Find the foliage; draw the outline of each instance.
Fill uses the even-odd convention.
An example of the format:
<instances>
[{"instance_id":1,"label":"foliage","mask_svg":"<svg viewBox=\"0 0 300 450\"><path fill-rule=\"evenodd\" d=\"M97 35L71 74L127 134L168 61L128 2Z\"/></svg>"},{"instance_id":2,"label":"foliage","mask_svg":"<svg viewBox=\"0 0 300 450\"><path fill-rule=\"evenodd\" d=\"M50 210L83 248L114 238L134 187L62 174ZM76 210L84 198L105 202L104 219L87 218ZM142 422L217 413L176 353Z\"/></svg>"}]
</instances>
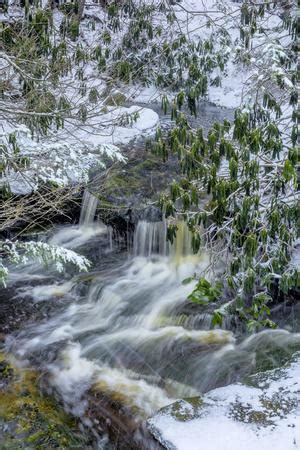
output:
<instances>
[{"instance_id":1,"label":"foliage","mask_svg":"<svg viewBox=\"0 0 300 450\"><path fill-rule=\"evenodd\" d=\"M295 35L296 18L293 8L282 13L279 5L266 3L262 8L246 2L241 7L241 36L239 55L252 52L255 56L255 44L250 44L254 38L257 28L262 25L268 14L276 15L279 21L276 31L279 37L274 48L270 43L258 51L264 55L264 60L256 62L262 73L266 73L264 80L254 75L255 81L243 105L235 111L234 121L214 124L205 137L202 129L192 129L181 109L186 101L193 114L194 106L184 92L179 93L171 105L164 97L161 105L166 112L169 108L176 125L165 140L159 129L151 149L165 160L172 154L177 155L182 175L181 179L172 183L169 195L162 195L161 204L166 216L181 217L186 220L196 242L195 252L201 244L207 246L224 272L225 288L235 300L235 311L247 321L250 329L260 326L274 327L269 310L271 286L275 281L284 292L293 287L299 286L299 273L291 262L299 222L299 198L297 194L297 170L299 159L299 151L296 147L298 119L296 108L296 56ZM208 294L210 286L200 278L201 287L190 295L191 300L205 304L211 299ZM221 325L222 313L216 310L212 325ZM209 200L203 207L199 208L199 199L205 191ZM290 36L289 40L281 37L287 30Z\"/></svg>"},{"instance_id":2,"label":"foliage","mask_svg":"<svg viewBox=\"0 0 300 450\"><path fill-rule=\"evenodd\" d=\"M63 128L66 120L77 116L84 121L95 113L94 106L87 107L85 114L81 114L87 98L91 97L93 105L104 103L100 95L95 95L95 86L90 86L84 71L97 71L99 84L105 86L106 81L118 80L127 83L138 81L147 84L152 83L161 88L181 90L196 115L196 100L205 95L210 81L216 85L215 74L216 70L224 71L229 55L230 34L224 29L219 27L205 39L192 40L182 31L168 2L161 1L158 8L145 2L112 2L102 14L102 23L101 27L92 19L83 25L79 18L78 2L60 5L61 16L59 21L51 9L38 7L33 3L24 8L24 16L12 21L5 21L2 25L3 46L0 55L0 60L4 60L10 72L10 82L1 83L2 98L0 110L8 114L9 119L25 122L33 134L47 134L52 127ZM97 45L93 46L86 44L85 39L79 39L80 32L97 36ZM21 95L15 106L15 84L20 84ZM72 88L72 96L61 95L64 91L70 93Z\"/></svg>"},{"instance_id":3,"label":"foliage","mask_svg":"<svg viewBox=\"0 0 300 450\"><path fill-rule=\"evenodd\" d=\"M206 305L217 300L221 293L221 287L220 283L216 283L213 285L207 280L204 278L200 278L195 288L192 293L188 297L188 299L193 302L202 305Z\"/></svg>"}]
</instances>

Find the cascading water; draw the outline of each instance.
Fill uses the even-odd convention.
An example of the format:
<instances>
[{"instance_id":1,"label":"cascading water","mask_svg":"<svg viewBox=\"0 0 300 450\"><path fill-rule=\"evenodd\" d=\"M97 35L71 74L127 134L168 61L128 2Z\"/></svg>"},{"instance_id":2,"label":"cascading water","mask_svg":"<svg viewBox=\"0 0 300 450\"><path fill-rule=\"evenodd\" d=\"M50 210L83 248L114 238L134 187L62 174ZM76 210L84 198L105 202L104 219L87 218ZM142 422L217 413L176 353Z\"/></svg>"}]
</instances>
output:
<instances>
[{"instance_id":1,"label":"cascading water","mask_svg":"<svg viewBox=\"0 0 300 450\"><path fill-rule=\"evenodd\" d=\"M92 194L87 190L85 190L83 196L81 211L79 222L80 227L81 226L86 226L91 225L94 221L98 204L98 199Z\"/></svg>"},{"instance_id":2,"label":"cascading water","mask_svg":"<svg viewBox=\"0 0 300 450\"><path fill-rule=\"evenodd\" d=\"M154 254L159 255L166 256L168 252L168 244L166 238L166 229L167 225L165 221L159 222L153 222L139 221L136 227L133 240L133 252L134 256L140 256L149 257Z\"/></svg>"},{"instance_id":3,"label":"cascading water","mask_svg":"<svg viewBox=\"0 0 300 450\"><path fill-rule=\"evenodd\" d=\"M87 404L85 400L86 391L92 386L111 399L127 406L136 418L143 419L178 398L195 396L216 386L228 383L233 379L248 373L256 367L257 358L268 358L271 346L281 349L300 347L300 335L276 330L257 335L237 345L232 332L220 329L210 330L210 319L195 321L193 310L183 312L188 294L192 291L195 283L182 284L186 277L206 271L208 277L209 256L202 252L193 256L190 247L190 234L185 224L179 222L177 238L172 246L166 243L166 222L138 222L133 239L133 255L123 264L116 264L104 271L94 272L89 278L89 284L74 280L68 284L68 295L74 300L61 311L52 317L19 333L12 342L11 347L15 354L24 359L43 354L41 365L50 375L51 384L59 391L68 407L77 414L83 415ZM86 196L89 205L82 217L83 223L95 216L95 201ZM112 247L112 237L105 228L108 249ZM66 242L71 248L75 248L83 242L76 240ZM58 232L51 240L63 243L62 235Z\"/></svg>"},{"instance_id":4,"label":"cascading water","mask_svg":"<svg viewBox=\"0 0 300 450\"><path fill-rule=\"evenodd\" d=\"M68 248L76 248L81 247L88 242L99 237L99 235L105 235L109 238L110 245L108 249L111 253L113 249L112 228L104 225L104 223L99 220L95 221L96 210L99 202L97 198L87 190L85 190L83 196L79 224L74 226L63 227L49 239L49 244L57 245Z\"/></svg>"},{"instance_id":5,"label":"cascading water","mask_svg":"<svg viewBox=\"0 0 300 450\"><path fill-rule=\"evenodd\" d=\"M179 221L176 224L177 228L176 237L173 244L167 241L167 224L166 220L158 222L150 222L142 221L138 222L134 235L133 242L133 256L138 256L149 257L157 255L164 257L168 256L170 258L170 262L180 265L185 261L189 261L195 264L199 261L199 255L192 255L192 236L185 222ZM207 255L202 254L202 260Z\"/></svg>"}]
</instances>

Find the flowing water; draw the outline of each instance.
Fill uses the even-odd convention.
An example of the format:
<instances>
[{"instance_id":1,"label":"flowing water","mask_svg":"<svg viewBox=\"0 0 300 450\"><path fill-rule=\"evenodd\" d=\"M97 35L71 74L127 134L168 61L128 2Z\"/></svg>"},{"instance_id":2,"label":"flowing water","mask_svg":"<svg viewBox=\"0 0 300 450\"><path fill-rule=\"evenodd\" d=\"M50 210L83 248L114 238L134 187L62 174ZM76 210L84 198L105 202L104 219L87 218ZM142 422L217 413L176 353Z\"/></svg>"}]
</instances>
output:
<instances>
[{"instance_id":1,"label":"flowing water","mask_svg":"<svg viewBox=\"0 0 300 450\"><path fill-rule=\"evenodd\" d=\"M98 199L92 194L87 190L85 190L83 195L82 206L79 222L79 225L82 227L90 225L94 222L95 217L98 204Z\"/></svg>"},{"instance_id":2,"label":"flowing water","mask_svg":"<svg viewBox=\"0 0 300 450\"><path fill-rule=\"evenodd\" d=\"M166 222L138 222L133 238L132 253L119 257L117 242L113 241L111 230L99 222L93 222L97 205L94 197L85 194L80 226L74 227L63 227L52 236L50 241L79 251L89 246L102 248L93 270L90 274L58 279L55 283L29 284L26 288L26 294L38 301L55 302L57 298L66 299L66 303L44 320L28 326L8 340L7 346L22 362L35 361L49 376L49 382L60 395L68 409L77 415L84 416L87 406L86 392L92 387L115 402L125 406L136 421L144 420L160 408L179 398L196 396L214 387L224 385L239 379L261 367L267 368L300 347L300 334L281 330L266 331L243 339L227 329L210 329L211 314L198 308L187 309L187 296L193 290L194 282L183 284L183 280L195 273L210 277L209 258L205 251L193 256L190 249L190 235L184 224L179 223L177 238L172 246L166 242ZM22 273L22 277L30 277L29 272L33 270L27 266ZM108 257L113 254L117 254L113 260ZM35 268L36 274L41 269Z\"/></svg>"},{"instance_id":3,"label":"flowing water","mask_svg":"<svg viewBox=\"0 0 300 450\"><path fill-rule=\"evenodd\" d=\"M31 298L35 302L51 306L41 318L7 338L6 347L25 365L34 365L47 375L47 380L67 409L84 418L88 409L89 392L92 388L110 400L117 413L126 406L126 412L137 423L152 415L160 408L180 398L196 396L213 388L231 383L259 370L279 365L300 347L300 336L293 322L284 325L287 329L271 330L245 337L230 318L225 322L223 329L211 329L211 309L190 304L187 299L196 282L182 283L187 277L203 274L207 279L219 276L210 270L209 255L202 251L194 256L191 251L191 236L183 223L178 223L178 233L173 245L168 244L166 238L167 223L139 221L133 235L127 235L127 242L114 231L95 218L99 200L86 190L84 194L79 225L59 227L48 239L49 243L78 251L91 259L93 263L90 273L77 275L69 269L62 275L57 275L50 266L46 269L32 263L14 273L12 268L8 287L15 286L17 297ZM216 109L204 103L198 112L207 129L214 120L228 117L228 113L220 110L216 118ZM162 129L170 126L170 119L167 115L162 121ZM101 415L109 421L111 412L101 408Z\"/></svg>"}]
</instances>

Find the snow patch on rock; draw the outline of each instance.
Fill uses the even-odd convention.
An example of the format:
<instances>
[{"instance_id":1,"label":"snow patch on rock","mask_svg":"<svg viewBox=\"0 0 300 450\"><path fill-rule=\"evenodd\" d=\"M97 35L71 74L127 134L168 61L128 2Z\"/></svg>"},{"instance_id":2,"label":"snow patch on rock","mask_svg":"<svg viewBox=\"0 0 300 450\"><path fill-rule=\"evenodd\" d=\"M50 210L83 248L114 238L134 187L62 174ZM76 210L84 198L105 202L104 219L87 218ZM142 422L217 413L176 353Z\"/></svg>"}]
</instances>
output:
<instances>
[{"instance_id":1,"label":"snow patch on rock","mask_svg":"<svg viewBox=\"0 0 300 450\"><path fill-rule=\"evenodd\" d=\"M148 426L153 435L169 450L292 450L300 449L300 354L297 354L289 365L283 368L256 375L250 378L251 385L236 384L216 389L203 396L202 400L195 406L195 398L192 402L181 400L161 410L157 415L148 420Z\"/></svg>"}]
</instances>

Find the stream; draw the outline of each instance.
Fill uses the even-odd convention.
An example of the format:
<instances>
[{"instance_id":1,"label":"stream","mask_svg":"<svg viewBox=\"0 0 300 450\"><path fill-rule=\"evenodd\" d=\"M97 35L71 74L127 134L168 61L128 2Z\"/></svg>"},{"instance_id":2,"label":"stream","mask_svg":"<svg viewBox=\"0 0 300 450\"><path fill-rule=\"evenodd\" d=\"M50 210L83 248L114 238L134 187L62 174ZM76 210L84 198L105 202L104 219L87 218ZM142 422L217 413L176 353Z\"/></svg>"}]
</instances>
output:
<instances>
[{"instance_id":1,"label":"stream","mask_svg":"<svg viewBox=\"0 0 300 450\"><path fill-rule=\"evenodd\" d=\"M75 250L93 260L93 266L89 273L77 274L68 269L63 275L57 275L52 267L44 268L33 262L12 272L8 287L13 289L12 298L30 299L42 312L36 321L29 320L25 326L6 337L5 348L25 367L35 367L44 375L46 387L63 403L65 409L81 419L83 424L102 436L97 441L97 448L108 449L157 448L140 430L143 423L161 408L183 398L196 397L212 389L242 380L250 374L282 365L295 351L300 350L299 322L290 310L280 320L281 328L247 336L237 323L229 319L221 329L211 329L211 309L189 304L187 297L193 289L195 282L181 283L188 277L202 274L208 279L219 275L210 271L209 255L202 251L193 256L190 247L190 234L184 224L180 222L175 242L171 246L166 239L166 222L139 220L127 244L97 217L98 200L86 191L84 196L79 224L56 227L47 236L47 242ZM129 436L122 448L122 433ZM121 436L116 444L116 429Z\"/></svg>"},{"instance_id":2,"label":"stream","mask_svg":"<svg viewBox=\"0 0 300 450\"><path fill-rule=\"evenodd\" d=\"M31 281L17 291L17 295L30 296L37 302L55 302L59 300L58 311L54 311L45 320L31 324L7 339L7 349L25 364L37 366L41 372L47 373L47 382L61 397L67 410L82 418L86 416L88 393L91 387L109 398L116 409L113 414L118 416L119 408L125 408L126 413L136 423L142 422L161 408L181 398L198 396L211 389L237 381L261 368L275 367L300 347L300 334L280 330L264 331L246 338L227 329L210 329L211 318L210 313L186 309L187 297L193 288L193 283L182 284L183 280L194 273L210 276L208 255L202 252L193 256L189 249L189 233L183 224L179 224L179 231L175 243L171 246L166 243L166 224L162 222L139 222L133 237L132 253L122 252L118 258L118 242L114 242L109 229L99 222L86 222L86 217L90 221L96 204L93 196L85 196L86 209L78 227L62 227L51 237L50 242L79 250L102 241L102 246L98 256L99 268L95 267L91 273L58 280L51 284L46 278L52 276L33 264L14 275ZM111 410L107 413L110 420L114 420Z\"/></svg>"}]
</instances>

